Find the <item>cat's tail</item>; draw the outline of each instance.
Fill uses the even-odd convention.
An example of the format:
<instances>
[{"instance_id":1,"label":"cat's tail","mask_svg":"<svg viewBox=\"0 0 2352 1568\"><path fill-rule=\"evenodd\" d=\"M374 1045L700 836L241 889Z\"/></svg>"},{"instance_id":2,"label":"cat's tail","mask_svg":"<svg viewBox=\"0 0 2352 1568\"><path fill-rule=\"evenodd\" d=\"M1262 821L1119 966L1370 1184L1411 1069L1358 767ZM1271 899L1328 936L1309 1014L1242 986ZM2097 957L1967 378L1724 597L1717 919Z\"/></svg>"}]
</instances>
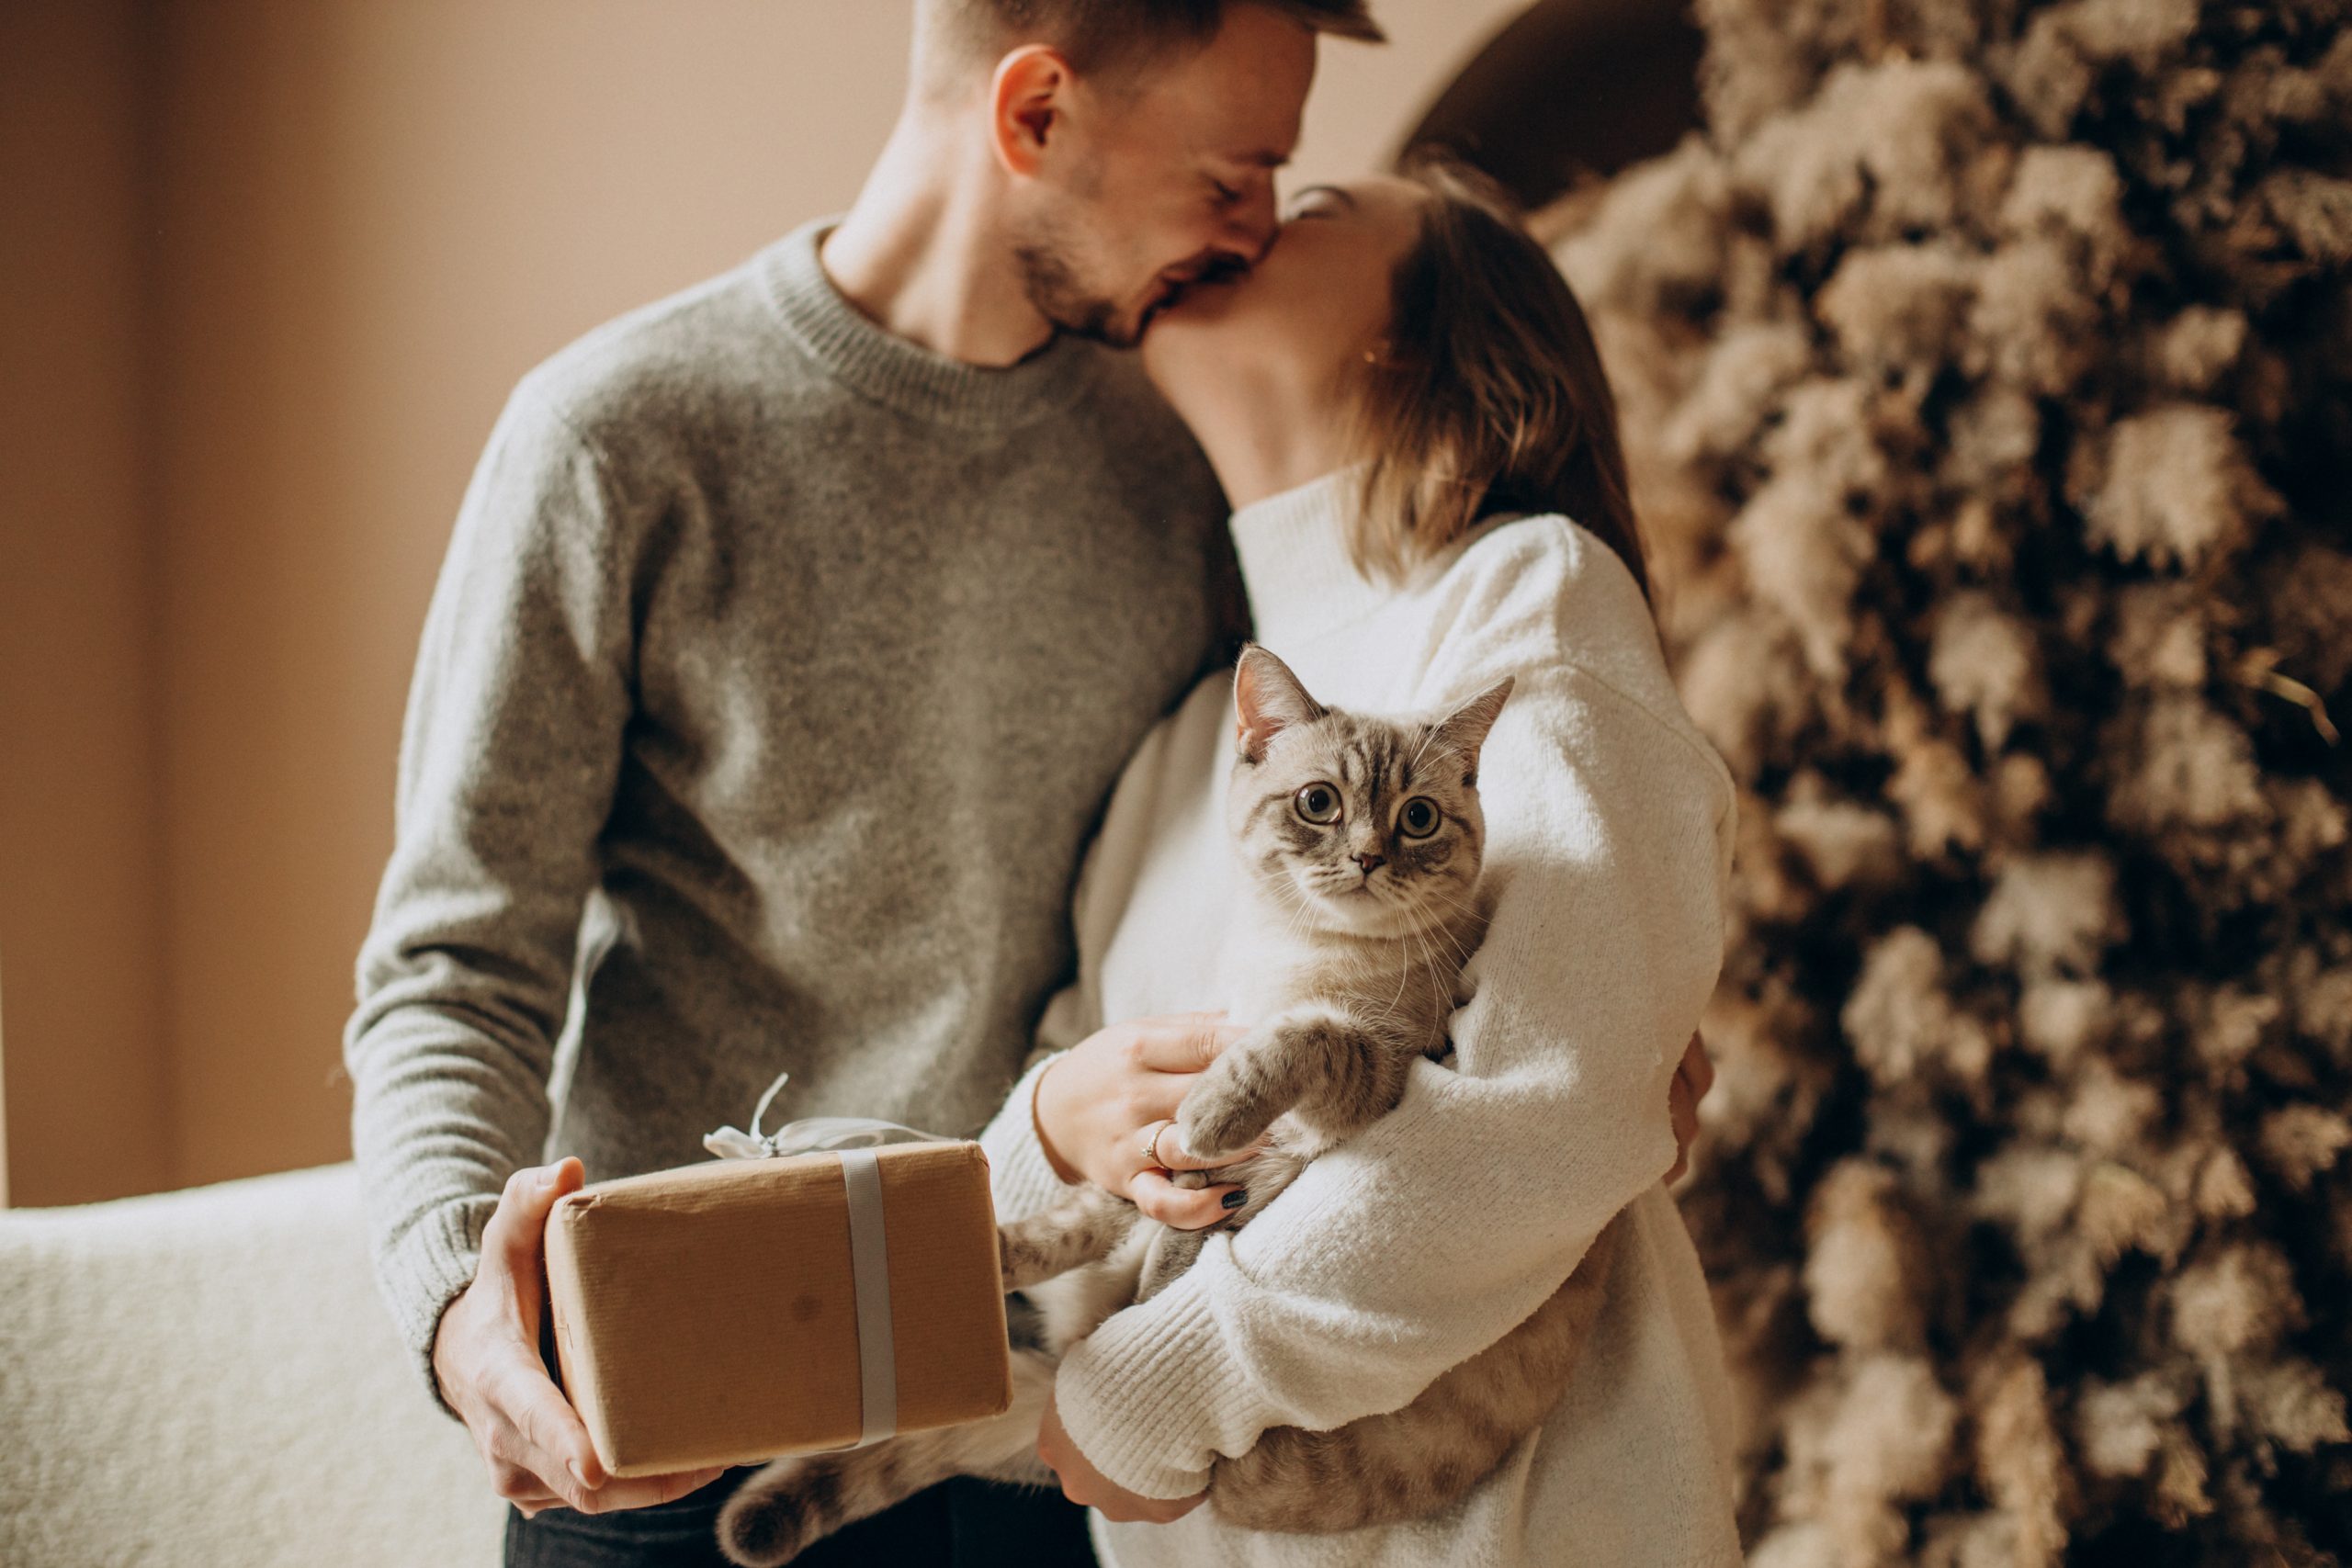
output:
<instances>
[{"instance_id":1,"label":"cat's tail","mask_svg":"<svg viewBox=\"0 0 2352 1568\"><path fill-rule=\"evenodd\" d=\"M1269 1531L1324 1533L1422 1517L1453 1503L1493 1472L1514 1444L1539 1427L1564 1394L1600 1314L1626 1221L1623 1215L1605 1227L1564 1285L1526 1320L1488 1348L1448 1371L1407 1406L1327 1431L1271 1427L1246 1455L1216 1461L1209 1489L1210 1504L1224 1523Z\"/></svg>"},{"instance_id":2,"label":"cat's tail","mask_svg":"<svg viewBox=\"0 0 2352 1568\"><path fill-rule=\"evenodd\" d=\"M717 1523L718 1542L728 1560L741 1568L780 1568L835 1532L956 1474L977 1475L1034 1485L1054 1485L1057 1479L1035 1455L1039 1427L1056 1366L1049 1357L1015 1353L1012 1361L1012 1406L1001 1416L954 1427L899 1436L865 1448L790 1457L772 1461L745 1481L723 1506Z\"/></svg>"}]
</instances>

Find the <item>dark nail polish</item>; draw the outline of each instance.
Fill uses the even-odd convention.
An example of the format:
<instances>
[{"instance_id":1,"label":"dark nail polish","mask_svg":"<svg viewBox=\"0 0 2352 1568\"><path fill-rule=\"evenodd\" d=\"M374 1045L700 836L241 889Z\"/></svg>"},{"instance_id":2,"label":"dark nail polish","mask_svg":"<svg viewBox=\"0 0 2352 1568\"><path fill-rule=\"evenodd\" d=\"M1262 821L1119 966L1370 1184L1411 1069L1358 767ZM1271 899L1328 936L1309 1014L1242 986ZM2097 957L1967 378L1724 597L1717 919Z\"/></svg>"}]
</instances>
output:
<instances>
[{"instance_id":1,"label":"dark nail polish","mask_svg":"<svg viewBox=\"0 0 2352 1568\"><path fill-rule=\"evenodd\" d=\"M1247 1190L1237 1190L1225 1195L1222 1201L1223 1207L1227 1210L1238 1209L1247 1202Z\"/></svg>"}]
</instances>

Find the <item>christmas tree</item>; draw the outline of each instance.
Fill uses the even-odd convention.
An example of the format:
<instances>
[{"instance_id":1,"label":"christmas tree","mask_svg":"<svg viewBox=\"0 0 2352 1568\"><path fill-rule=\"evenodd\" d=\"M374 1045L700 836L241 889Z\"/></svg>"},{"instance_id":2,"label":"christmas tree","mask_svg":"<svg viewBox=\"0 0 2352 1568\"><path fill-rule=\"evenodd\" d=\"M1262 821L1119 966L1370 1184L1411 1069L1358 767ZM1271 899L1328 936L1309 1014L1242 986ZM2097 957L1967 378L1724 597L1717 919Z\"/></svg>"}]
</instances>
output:
<instances>
[{"instance_id":1,"label":"christmas tree","mask_svg":"<svg viewBox=\"0 0 2352 1568\"><path fill-rule=\"evenodd\" d=\"M2175 0L1703 0L1705 132L1548 216L1610 364L1684 701L1742 782L1742 835L1724 978L1705 1027L1719 1070L1684 1207L1713 1280L1743 1412L1742 1517L1756 1565L2352 1562L2352 4Z\"/></svg>"}]
</instances>

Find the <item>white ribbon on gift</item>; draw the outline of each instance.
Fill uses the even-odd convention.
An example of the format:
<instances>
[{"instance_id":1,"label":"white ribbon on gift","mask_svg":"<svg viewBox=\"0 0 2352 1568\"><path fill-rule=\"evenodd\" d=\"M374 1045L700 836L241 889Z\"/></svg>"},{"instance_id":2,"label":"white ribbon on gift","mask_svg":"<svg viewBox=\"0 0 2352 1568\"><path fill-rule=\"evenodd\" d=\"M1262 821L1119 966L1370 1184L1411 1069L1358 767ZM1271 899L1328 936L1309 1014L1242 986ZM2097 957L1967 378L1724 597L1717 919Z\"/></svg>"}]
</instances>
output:
<instances>
[{"instance_id":1,"label":"white ribbon on gift","mask_svg":"<svg viewBox=\"0 0 2352 1568\"><path fill-rule=\"evenodd\" d=\"M853 1117L818 1117L795 1121L763 1137L758 1130L764 1115L791 1076L786 1072L779 1074L758 1100L749 1134L729 1125L705 1135L703 1145L714 1156L728 1158L763 1158L807 1153L875 1147L893 1144L951 1141L941 1135L876 1119Z\"/></svg>"},{"instance_id":2,"label":"white ribbon on gift","mask_svg":"<svg viewBox=\"0 0 2352 1568\"><path fill-rule=\"evenodd\" d=\"M788 1081L789 1073L780 1073L759 1100L748 1133L728 1125L704 1136L706 1149L721 1158L756 1159L820 1152L839 1154L847 1201L861 1380L862 1431L854 1450L896 1435L897 1388L883 1197L875 1147L894 1144L946 1141L936 1135L872 1118L822 1117L795 1121L764 1136L759 1128L772 1102Z\"/></svg>"}]
</instances>

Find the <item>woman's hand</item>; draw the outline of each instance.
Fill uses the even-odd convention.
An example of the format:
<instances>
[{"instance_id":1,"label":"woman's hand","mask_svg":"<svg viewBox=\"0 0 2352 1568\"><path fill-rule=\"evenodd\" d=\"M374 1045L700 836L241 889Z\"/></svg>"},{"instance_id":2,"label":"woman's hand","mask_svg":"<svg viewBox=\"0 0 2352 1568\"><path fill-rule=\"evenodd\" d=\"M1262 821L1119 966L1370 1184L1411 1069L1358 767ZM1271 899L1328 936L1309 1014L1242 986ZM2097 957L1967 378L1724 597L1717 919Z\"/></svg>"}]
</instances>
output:
<instances>
[{"instance_id":1,"label":"woman's hand","mask_svg":"<svg viewBox=\"0 0 2352 1568\"><path fill-rule=\"evenodd\" d=\"M1170 1523L1197 1507L1208 1495L1205 1490L1189 1497L1169 1500L1147 1497L1127 1491L1098 1472L1077 1449L1060 1421L1049 1389L1036 1450L1040 1458L1059 1478L1066 1496L1075 1504L1098 1508L1114 1522Z\"/></svg>"},{"instance_id":2,"label":"woman's hand","mask_svg":"<svg viewBox=\"0 0 2352 1568\"><path fill-rule=\"evenodd\" d=\"M1689 1152L1698 1132L1698 1105L1713 1085L1714 1074L1700 1034L1694 1032L1669 1088L1669 1113L1678 1146L1676 1160L1664 1180L1670 1186L1686 1173Z\"/></svg>"},{"instance_id":3,"label":"woman's hand","mask_svg":"<svg viewBox=\"0 0 2352 1568\"><path fill-rule=\"evenodd\" d=\"M1171 1121L1187 1090L1221 1051L1249 1032L1215 1012L1129 1020L1101 1030L1053 1061L1037 1081L1033 1110L1040 1142L1048 1161L1064 1181L1086 1180L1134 1202L1144 1215L1176 1229L1195 1230L1216 1224L1231 1211L1224 1200L1242 1190L1230 1183L1190 1190L1172 1184L1170 1171L1214 1168L1185 1153Z\"/></svg>"}]
</instances>

